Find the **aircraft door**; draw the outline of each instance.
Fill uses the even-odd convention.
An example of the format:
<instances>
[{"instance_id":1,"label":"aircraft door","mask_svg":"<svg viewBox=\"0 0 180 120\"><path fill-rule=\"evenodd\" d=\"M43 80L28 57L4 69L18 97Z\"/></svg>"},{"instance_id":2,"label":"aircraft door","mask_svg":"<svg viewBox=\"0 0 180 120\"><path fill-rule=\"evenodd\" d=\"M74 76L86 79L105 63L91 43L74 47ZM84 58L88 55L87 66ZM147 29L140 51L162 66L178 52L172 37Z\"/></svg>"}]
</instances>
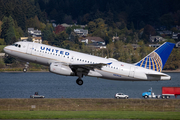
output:
<instances>
[{"instance_id":1,"label":"aircraft door","mask_svg":"<svg viewBox=\"0 0 180 120\"><path fill-rule=\"evenodd\" d=\"M28 44L27 51L26 50L27 54L32 54L33 44Z\"/></svg>"},{"instance_id":2,"label":"aircraft door","mask_svg":"<svg viewBox=\"0 0 180 120\"><path fill-rule=\"evenodd\" d=\"M129 77L134 77L135 72L135 68L134 67L130 67Z\"/></svg>"}]
</instances>

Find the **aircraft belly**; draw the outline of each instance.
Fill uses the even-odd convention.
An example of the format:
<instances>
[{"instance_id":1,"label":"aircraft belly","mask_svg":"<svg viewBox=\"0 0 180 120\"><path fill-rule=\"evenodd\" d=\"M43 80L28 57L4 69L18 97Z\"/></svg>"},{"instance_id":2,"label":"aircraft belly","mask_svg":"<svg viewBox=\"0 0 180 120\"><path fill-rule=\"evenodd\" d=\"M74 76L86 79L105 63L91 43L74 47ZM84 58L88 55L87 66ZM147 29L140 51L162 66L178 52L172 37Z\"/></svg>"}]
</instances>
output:
<instances>
[{"instance_id":1,"label":"aircraft belly","mask_svg":"<svg viewBox=\"0 0 180 120\"><path fill-rule=\"evenodd\" d=\"M49 62L49 59L44 57L41 57L37 56L36 58L36 62L40 64L47 65L49 65L48 60Z\"/></svg>"},{"instance_id":2,"label":"aircraft belly","mask_svg":"<svg viewBox=\"0 0 180 120\"><path fill-rule=\"evenodd\" d=\"M109 79L123 81L127 81L125 80L129 81L136 80L132 77L130 77L118 74L114 73L112 73L104 71L98 70L98 72L103 76L100 78Z\"/></svg>"}]
</instances>

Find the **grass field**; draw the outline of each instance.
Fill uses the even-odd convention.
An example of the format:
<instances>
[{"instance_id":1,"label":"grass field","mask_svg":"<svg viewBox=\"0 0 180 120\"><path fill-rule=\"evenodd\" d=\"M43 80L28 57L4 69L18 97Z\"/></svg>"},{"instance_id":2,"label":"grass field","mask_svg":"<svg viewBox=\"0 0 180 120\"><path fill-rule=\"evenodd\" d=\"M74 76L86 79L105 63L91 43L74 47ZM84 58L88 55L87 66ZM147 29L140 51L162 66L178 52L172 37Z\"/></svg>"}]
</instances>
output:
<instances>
[{"instance_id":1,"label":"grass field","mask_svg":"<svg viewBox=\"0 0 180 120\"><path fill-rule=\"evenodd\" d=\"M165 120L170 119L180 119L180 112L164 112L142 111L1 111L0 116L1 119L167 119Z\"/></svg>"},{"instance_id":2,"label":"grass field","mask_svg":"<svg viewBox=\"0 0 180 120\"><path fill-rule=\"evenodd\" d=\"M180 100L178 99L146 99L148 100L142 99L127 99L129 100L121 99L67 99L61 98L63 99L0 99L0 119L58 119L56 118L79 119L81 118L86 119L180 119Z\"/></svg>"},{"instance_id":3,"label":"grass field","mask_svg":"<svg viewBox=\"0 0 180 120\"><path fill-rule=\"evenodd\" d=\"M3 48L7 45L0 45L0 53L3 52Z\"/></svg>"}]
</instances>

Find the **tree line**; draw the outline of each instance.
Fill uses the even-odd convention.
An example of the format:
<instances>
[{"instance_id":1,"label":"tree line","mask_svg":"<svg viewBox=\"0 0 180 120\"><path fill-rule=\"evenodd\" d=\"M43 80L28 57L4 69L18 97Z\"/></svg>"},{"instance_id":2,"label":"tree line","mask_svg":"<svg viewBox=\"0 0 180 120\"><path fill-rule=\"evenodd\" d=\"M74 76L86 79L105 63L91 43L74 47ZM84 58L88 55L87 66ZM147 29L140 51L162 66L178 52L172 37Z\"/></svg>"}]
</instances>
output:
<instances>
[{"instance_id":1,"label":"tree line","mask_svg":"<svg viewBox=\"0 0 180 120\"><path fill-rule=\"evenodd\" d=\"M31 27L42 31L43 43L53 45L60 47L103 57L112 57L123 62L134 63L140 60L146 55L154 49L148 47L144 44L149 43L149 35L159 35L154 28L160 26L164 26L168 29L170 29L174 32L180 32L173 26L180 25L180 10L179 8L180 4L179 0L135 0L137 1L131 0L93 0L89 1L81 0L35 0L0 0L0 45L8 45L13 43L23 36L28 36L27 28ZM86 24L88 25L84 28L89 30L89 36L96 36L100 37L105 40L108 49L103 49L94 51L93 49L89 48L84 44L83 44L78 41L79 37L72 31L76 28L81 28L75 25L66 29L65 31L59 33L55 33L55 29L51 24L50 20L55 20L57 24L65 23L72 24ZM179 68L179 60L178 53L179 49L174 49L164 69L175 69ZM177 39L176 41L165 35L164 36L167 40L174 43L178 41ZM112 37L116 35L119 37L119 41L112 42ZM137 44L141 46L135 50L130 44ZM15 61L12 59L13 63Z\"/></svg>"},{"instance_id":2,"label":"tree line","mask_svg":"<svg viewBox=\"0 0 180 120\"><path fill-rule=\"evenodd\" d=\"M149 37L151 35L157 35L155 27L163 26L167 28L165 29L172 30L174 33L179 31L173 26L180 25L180 1L178 0L139 0L134 1L134 0L97 0L86 1L82 0L51 0L53 1L47 0L0 0L0 23L1 27L0 32L0 38L1 36L0 44L3 44L3 38L5 44L9 44L15 41L21 36L28 36L27 29L28 27L32 27L39 30L43 31L43 39L48 41L52 43L63 41L71 35L72 28L68 28L65 32L60 35L56 36L52 34L54 28L49 24L48 20L55 20L57 24L65 23L70 24L85 24L89 25L85 28L89 30L90 36L98 36L104 39L107 45L111 41L112 37L117 34L123 42L128 43L136 43L140 40L144 40L144 43L148 43ZM72 36L73 40L77 41L77 37ZM53 41L55 38L64 40L57 40ZM9 38L5 37L10 34ZM7 40L12 39L14 40Z\"/></svg>"}]
</instances>

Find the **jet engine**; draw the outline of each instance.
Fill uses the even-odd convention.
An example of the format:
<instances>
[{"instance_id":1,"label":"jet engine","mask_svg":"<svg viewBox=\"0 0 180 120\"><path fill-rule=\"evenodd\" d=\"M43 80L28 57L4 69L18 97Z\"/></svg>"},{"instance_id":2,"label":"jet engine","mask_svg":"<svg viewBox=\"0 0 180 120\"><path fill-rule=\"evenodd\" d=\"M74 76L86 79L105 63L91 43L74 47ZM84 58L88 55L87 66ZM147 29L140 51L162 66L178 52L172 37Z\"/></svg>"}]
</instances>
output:
<instances>
[{"instance_id":1,"label":"jet engine","mask_svg":"<svg viewBox=\"0 0 180 120\"><path fill-rule=\"evenodd\" d=\"M61 63L51 63L50 66L49 70L50 72L62 75L69 76L73 76L74 74L70 67L68 66L66 66Z\"/></svg>"}]
</instances>

